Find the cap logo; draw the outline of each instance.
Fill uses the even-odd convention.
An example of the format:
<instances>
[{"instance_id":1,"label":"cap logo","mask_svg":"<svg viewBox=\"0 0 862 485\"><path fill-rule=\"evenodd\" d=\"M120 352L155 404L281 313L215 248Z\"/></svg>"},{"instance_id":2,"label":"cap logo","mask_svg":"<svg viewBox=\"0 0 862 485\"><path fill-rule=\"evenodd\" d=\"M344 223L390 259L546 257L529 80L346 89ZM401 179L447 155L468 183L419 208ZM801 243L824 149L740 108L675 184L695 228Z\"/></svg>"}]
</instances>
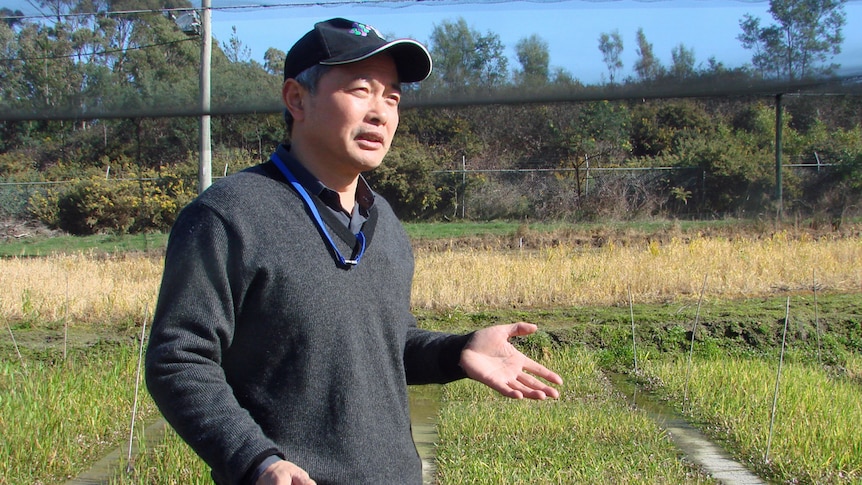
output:
<instances>
[{"instance_id":1,"label":"cap logo","mask_svg":"<svg viewBox=\"0 0 862 485\"><path fill-rule=\"evenodd\" d=\"M369 33L373 32L379 38L383 39L383 37L377 29L369 25L364 24L356 22L354 22L350 33L354 35L363 37L367 37Z\"/></svg>"}]
</instances>

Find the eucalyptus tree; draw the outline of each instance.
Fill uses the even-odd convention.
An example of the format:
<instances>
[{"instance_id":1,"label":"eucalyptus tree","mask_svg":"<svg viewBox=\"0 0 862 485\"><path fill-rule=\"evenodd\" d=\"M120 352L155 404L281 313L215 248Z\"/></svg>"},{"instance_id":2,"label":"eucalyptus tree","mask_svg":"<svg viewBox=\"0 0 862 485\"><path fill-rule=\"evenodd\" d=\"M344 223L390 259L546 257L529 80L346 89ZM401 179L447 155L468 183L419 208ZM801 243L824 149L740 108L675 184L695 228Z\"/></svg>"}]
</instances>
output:
<instances>
[{"instance_id":1,"label":"eucalyptus tree","mask_svg":"<svg viewBox=\"0 0 862 485\"><path fill-rule=\"evenodd\" d=\"M285 52L279 49L271 47L264 52L264 67L266 71L273 75L279 76L283 76L283 67L286 54Z\"/></svg>"},{"instance_id":2,"label":"eucalyptus tree","mask_svg":"<svg viewBox=\"0 0 862 485\"><path fill-rule=\"evenodd\" d=\"M634 69L638 79L642 81L653 81L659 79L664 73L664 69L660 61L653 52L653 44L648 41L642 28L638 28L636 36L638 58L635 63Z\"/></svg>"},{"instance_id":3,"label":"eucalyptus tree","mask_svg":"<svg viewBox=\"0 0 862 485\"><path fill-rule=\"evenodd\" d=\"M501 39L497 34L490 32L483 34L469 27L464 17L455 21L446 21L434 26L429 43L435 69L427 85L433 88L438 86L453 92L464 92L477 89L502 87L508 80L508 62Z\"/></svg>"},{"instance_id":4,"label":"eucalyptus tree","mask_svg":"<svg viewBox=\"0 0 862 485\"><path fill-rule=\"evenodd\" d=\"M681 43L672 49L671 55L672 57L672 63L668 73L675 78L681 80L695 76L695 57L694 50L688 48L683 44Z\"/></svg>"},{"instance_id":5,"label":"eucalyptus tree","mask_svg":"<svg viewBox=\"0 0 862 485\"><path fill-rule=\"evenodd\" d=\"M762 27L759 19L747 13L740 22L742 33L736 38L742 42L743 47L753 52L752 63L762 76L792 81L820 75L831 75L839 66L835 64L823 64L841 52L841 45L844 39L842 30L846 22L844 7L847 0L770 0L769 12L776 23Z\"/></svg>"},{"instance_id":6,"label":"eucalyptus tree","mask_svg":"<svg viewBox=\"0 0 862 485\"><path fill-rule=\"evenodd\" d=\"M616 75L623 67L623 63L620 56L624 48L623 40L618 30L608 33L602 33L599 38L599 49L602 54L603 60L606 65L608 70L609 84L613 85L616 79Z\"/></svg>"},{"instance_id":7,"label":"eucalyptus tree","mask_svg":"<svg viewBox=\"0 0 862 485\"><path fill-rule=\"evenodd\" d=\"M549 82L550 70L549 66L550 58L548 43L536 34L534 34L518 41L515 47L517 58L521 66L521 71L516 71L515 75L518 84L535 85L545 85Z\"/></svg>"}]
</instances>

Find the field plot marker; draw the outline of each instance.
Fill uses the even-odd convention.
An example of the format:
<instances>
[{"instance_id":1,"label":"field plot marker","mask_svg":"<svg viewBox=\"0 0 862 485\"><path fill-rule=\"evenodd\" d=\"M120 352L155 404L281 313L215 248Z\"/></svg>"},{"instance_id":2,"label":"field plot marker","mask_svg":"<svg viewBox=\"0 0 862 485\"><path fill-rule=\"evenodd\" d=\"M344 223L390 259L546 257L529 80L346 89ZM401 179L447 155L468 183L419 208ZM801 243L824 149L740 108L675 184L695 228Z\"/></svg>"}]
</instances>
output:
<instances>
[{"instance_id":1,"label":"field plot marker","mask_svg":"<svg viewBox=\"0 0 862 485\"><path fill-rule=\"evenodd\" d=\"M145 313L141 331L140 346L135 383L135 387L129 437L129 444L128 448L126 472L130 474L133 470L132 459L133 446L134 430L139 394L141 367L144 348L146 324L148 317L148 303L145 307Z\"/></svg>"},{"instance_id":2,"label":"field plot marker","mask_svg":"<svg viewBox=\"0 0 862 485\"><path fill-rule=\"evenodd\" d=\"M628 287L629 305L631 318L632 338L633 347L634 367L634 374L638 376L638 366L636 344L635 322L633 312L633 301L631 287L630 283Z\"/></svg>"},{"instance_id":3,"label":"field plot marker","mask_svg":"<svg viewBox=\"0 0 862 485\"><path fill-rule=\"evenodd\" d=\"M781 349L775 387L770 421L768 439L764 459L764 461L768 463L769 459L769 455L773 433L779 390L779 386L785 350L786 336L789 318L789 307L790 297L787 297L785 318Z\"/></svg>"},{"instance_id":4,"label":"field plot marker","mask_svg":"<svg viewBox=\"0 0 862 485\"><path fill-rule=\"evenodd\" d=\"M690 412L688 396L689 381L691 372L693 352L695 340L695 335L699 319L699 315L702 301L705 290L708 275L705 274L697 306L696 315L692 331L689 356L688 355L688 360L684 388L684 399L683 403L685 408L687 407Z\"/></svg>"},{"instance_id":5,"label":"field plot marker","mask_svg":"<svg viewBox=\"0 0 862 485\"><path fill-rule=\"evenodd\" d=\"M815 326L817 339L818 349L818 362L821 366L822 364L821 337L821 332L819 324L818 304L817 299L817 290L816 273L816 269L812 269L812 286L814 303L815 319Z\"/></svg>"},{"instance_id":6,"label":"field plot marker","mask_svg":"<svg viewBox=\"0 0 862 485\"><path fill-rule=\"evenodd\" d=\"M10 325L7 319L4 319L14 347L17 355L22 366L26 373L26 364L21 354L12 330Z\"/></svg>"},{"instance_id":7,"label":"field plot marker","mask_svg":"<svg viewBox=\"0 0 862 485\"><path fill-rule=\"evenodd\" d=\"M64 324L63 356L63 360L66 361L67 360L68 338L68 318L69 296L69 285L68 272L65 278L65 297L63 318Z\"/></svg>"}]
</instances>

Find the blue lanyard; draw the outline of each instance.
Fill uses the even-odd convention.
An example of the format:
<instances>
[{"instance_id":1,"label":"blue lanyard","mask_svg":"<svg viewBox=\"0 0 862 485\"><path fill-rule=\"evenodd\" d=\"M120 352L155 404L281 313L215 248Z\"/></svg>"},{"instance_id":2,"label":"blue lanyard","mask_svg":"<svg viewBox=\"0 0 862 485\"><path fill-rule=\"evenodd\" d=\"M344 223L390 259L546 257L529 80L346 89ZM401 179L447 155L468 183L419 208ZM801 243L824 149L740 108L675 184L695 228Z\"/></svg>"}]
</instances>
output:
<instances>
[{"instance_id":1,"label":"blue lanyard","mask_svg":"<svg viewBox=\"0 0 862 485\"><path fill-rule=\"evenodd\" d=\"M340 252L329 234L317 208L315 204L308 193L302 185L288 169L275 152L273 153L271 159L304 201L320 231L334 253L342 267L352 267L358 265L366 249L366 239L362 231L355 235L360 248L353 259L346 259Z\"/></svg>"}]
</instances>

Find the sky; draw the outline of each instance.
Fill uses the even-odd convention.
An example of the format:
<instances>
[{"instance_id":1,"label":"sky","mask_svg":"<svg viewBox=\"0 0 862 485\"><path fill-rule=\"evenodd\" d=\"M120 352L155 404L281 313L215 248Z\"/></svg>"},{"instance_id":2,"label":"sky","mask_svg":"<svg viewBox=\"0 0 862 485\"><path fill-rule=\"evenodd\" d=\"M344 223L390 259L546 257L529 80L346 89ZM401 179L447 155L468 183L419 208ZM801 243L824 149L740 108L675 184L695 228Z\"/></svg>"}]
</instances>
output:
<instances>
[{"instance_id":1,"label":"sky","mask_svg":"<svg viewBox=\"0 0 862 485\"><path fill-rule=\"evenodd\" d=\"M262 9L227 9L213 11L213 35L218 43L223 43L230 39L234 26L238 37L251 52L251 58L262 63L264 53L270 46L285 51L318 21L338 16L370 24L389 37L409 37L427 43L434 28L444 22L464 18L470 28L483 34L490 32L498 35L507 49L510 69L520 67L515 57L515 44L535 33L548 43L551 67L563 68L584 83L600 82L608 73L598 48L600 34L618 31L623 40L623 77L631 75L637 55L636 32L641 27L663 65L670 66L672 49L680 44L694 51L696 67L705 66L711 56L728 67L739 67L751 61L751 51L745 50L736 38L741 32L739 23L746 13L761 18L761 26L773 24L768 1L716 0L580 0L557 2L498 2L468 3L456 0L451 2L402 2L383 7L359 3L349 5L275 6ZM832 61L842 64L843 74L862 74L862 0L851 0L845 6L847 21L843 30L845 38L841 54ZM255 2L246 1L212 0L213 7L247 5Z\"/></svg>"},{"instance_id":2,"label":"sky","mask_svg":"<svg viewBox=\"0 0 862 485\"><path fill-rule=\"evenodd\" d=\"M623 40L623 69L618 79L632 75L637 54L636 33L641 28L663 66L671 66L671 51L680 44L694 51L695 67L705 67L711 56L729 68L740 67L750 62L752 53L742 47L737 37L741 32L739 21L748 13L761 19L761 26L775 23L768 12L769 2L764 0L537 0L532 2L501 0L392 0L385 3L375 0L211 0L213 9L212 28L215 41L222 45L228 41L236 27L236 35L250 52L250 59L263 63L265 50L272 47L285 51L318 21L340 16L372 25L389 37L411 37L427 44L434 28L444 22L464 18L470 28L484 35L490 33L498 35L506 48L510 70L519 67L515 54L515 45L520 40L536 34L549 45L550 67L564 69L581 82L594 83L605 80L607 69L598 50L598 38L603 33L619 32ZM844 5L847 21L843 29L845 38L841 54L832 60L842 65L841 75L862 75L862 0L850 0ZM38 0L0 0L0 6L33 14ZM192 0L193 5L200 6L200 0Z\"/></svg>"}]
</instances>

